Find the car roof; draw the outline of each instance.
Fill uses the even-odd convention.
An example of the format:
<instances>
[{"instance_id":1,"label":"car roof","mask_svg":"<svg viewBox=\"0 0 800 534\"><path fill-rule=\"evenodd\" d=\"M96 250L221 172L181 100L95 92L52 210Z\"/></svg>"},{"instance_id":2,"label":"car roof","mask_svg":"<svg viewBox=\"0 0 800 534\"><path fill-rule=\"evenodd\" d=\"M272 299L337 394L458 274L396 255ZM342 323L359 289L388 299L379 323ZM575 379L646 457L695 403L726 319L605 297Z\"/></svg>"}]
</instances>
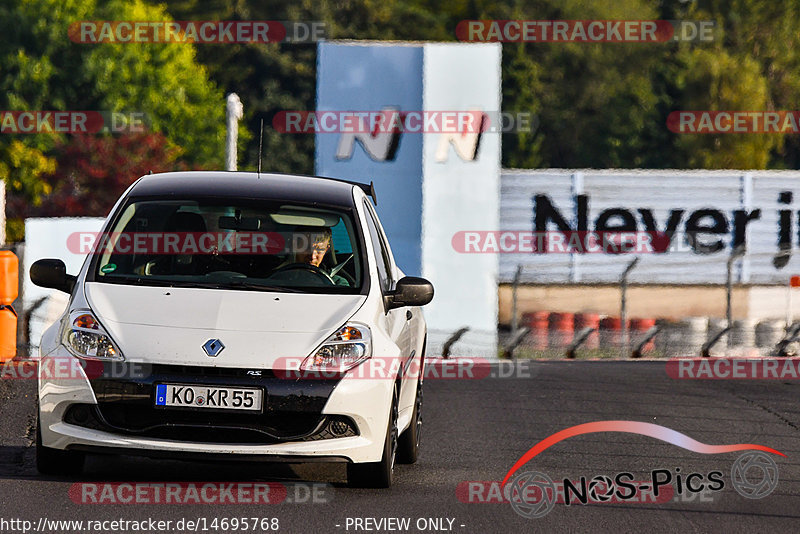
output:
<instances>
[{"instance_id":1,"label":"car roof","mask_svg":"<svg viewBox=\"0 0 800 534\"><path fill-rule=\"evenodd\" d=\"M138 180L129 193L129 197L185 197L249 198L321 204L344 207L353 207L353 188L359 184L328 178L298 175L219 171L192 171L190 172L171 172L147 175Z\"/></svg>"}]
</instances>

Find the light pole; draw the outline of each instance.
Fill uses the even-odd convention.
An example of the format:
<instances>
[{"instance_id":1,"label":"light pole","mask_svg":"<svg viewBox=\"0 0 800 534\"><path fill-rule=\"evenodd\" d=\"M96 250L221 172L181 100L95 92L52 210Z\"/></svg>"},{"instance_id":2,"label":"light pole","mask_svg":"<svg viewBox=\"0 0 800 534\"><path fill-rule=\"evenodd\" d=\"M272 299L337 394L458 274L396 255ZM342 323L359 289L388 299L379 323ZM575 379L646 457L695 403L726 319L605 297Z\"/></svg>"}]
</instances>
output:
<instances>
[{"instance_id":1,"label":"light pole","mask_svg":"<svg viewBox=\"0 0 800 534\"><path fill-rule=\"evenodd\" d=\"M226 138L226 148L225 167L227 171L237 171L237 151L238 129L238 122L243 116L243 106L237 94L231 93L227 96L226 105L226 125L227 129Z\"/></svg>"}]
</instances>

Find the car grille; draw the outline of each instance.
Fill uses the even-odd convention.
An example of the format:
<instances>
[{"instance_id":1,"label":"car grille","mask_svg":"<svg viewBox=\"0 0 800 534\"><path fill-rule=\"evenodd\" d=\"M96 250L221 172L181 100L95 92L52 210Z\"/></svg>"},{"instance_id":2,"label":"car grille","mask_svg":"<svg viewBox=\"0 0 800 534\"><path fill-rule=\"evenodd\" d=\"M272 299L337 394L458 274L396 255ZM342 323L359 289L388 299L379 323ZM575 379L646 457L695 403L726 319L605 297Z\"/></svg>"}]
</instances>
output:
<instances>
[{"instance_id":1,"label":"car grille","mask_svg":"<svg viewBox=\"0 0 800 534\"><path fill-rule=\"evenodd\" d=\"M248 369L236 368L214 367L192 366L161 364L150 365L154 374L195 377L242 377L247 375ZM274 378L276 375L272 370L268 369L258 370L262 378Z\"/></svg>"},{"instance_id":2,"label":"car grille","mask_svg":"<svg viewBox=\"0 0 800 534\"><path fill-rule=\"evenodd\" d=\"M353 420L346 416L288 412L274 412L266 414L227 413L213 413L183 410L157 410L149 406L117 402L108 402L96 404L73 404L67 411L64 417L66 423L87 428L120 434L177 441L212 443L272 444L296 441L310 441L357 436L358 430Z\"/></svg>"}]
</instances>

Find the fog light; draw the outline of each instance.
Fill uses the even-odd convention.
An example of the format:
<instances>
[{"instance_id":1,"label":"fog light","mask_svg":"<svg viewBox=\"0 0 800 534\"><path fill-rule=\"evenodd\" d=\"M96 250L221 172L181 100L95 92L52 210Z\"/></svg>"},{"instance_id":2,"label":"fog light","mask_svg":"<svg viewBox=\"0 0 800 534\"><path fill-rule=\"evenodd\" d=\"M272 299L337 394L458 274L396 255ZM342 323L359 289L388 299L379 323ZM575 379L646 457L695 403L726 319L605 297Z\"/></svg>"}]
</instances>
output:
<instances>
[{"instance_id":1,"label":"fog light","mask_svg":"<svg viewBox=\"0 0 800 534\"><path fill-rule=\"evenodd\" d=\"M77 406L73 408L71 415L74 420L79 423L84 423L88 421L89 417L88 410L86 406Z\"/></svg>"},{"instance_id":2,"label":"fog light","mask_svg":"<svg viewBox=\"0 0 800 534\"><path fill-rule=\"evenodd\" d=\"M337 436L342 436L348 433L350 426L346 422L339 420L335 420L330 423L329 429L331 433Z\"/></svg>"}]
</instances>

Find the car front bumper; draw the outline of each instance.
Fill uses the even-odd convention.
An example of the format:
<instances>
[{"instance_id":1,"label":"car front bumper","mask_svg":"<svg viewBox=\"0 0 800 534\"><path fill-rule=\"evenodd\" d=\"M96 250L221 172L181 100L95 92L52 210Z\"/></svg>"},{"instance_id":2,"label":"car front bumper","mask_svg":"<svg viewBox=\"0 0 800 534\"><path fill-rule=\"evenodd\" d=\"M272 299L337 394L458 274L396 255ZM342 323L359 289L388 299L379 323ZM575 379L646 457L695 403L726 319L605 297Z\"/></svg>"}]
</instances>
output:
<instances>
[{"instance_id":1,"label":"car front bumper","mask_svg":"<svg viewBox=\"0 0 800 534\"><path fill-rule=\"evenodd\" d=\"M40 419L43 445L51 448L140 455L215 460L257 459L269 461L324 461L375 462L381 459L394 383L390 380L346 376L335 380L328 379L280 377L268 370L262 370L263 376L249 376L246 369L126 364L123 372L109 364L84 366L59 345L40 360L39 383ZM157 383L179 383L265 388L264 413L218 412L203 410L173 410L154 407L154 390ZM354 429L341 438L326 431L327 421L347 421ZM96 412L87 423L86 417L75 418L76 410ZM69 369L67 376L45 371L52 368Z\"/></svg>"}]
</instances>

